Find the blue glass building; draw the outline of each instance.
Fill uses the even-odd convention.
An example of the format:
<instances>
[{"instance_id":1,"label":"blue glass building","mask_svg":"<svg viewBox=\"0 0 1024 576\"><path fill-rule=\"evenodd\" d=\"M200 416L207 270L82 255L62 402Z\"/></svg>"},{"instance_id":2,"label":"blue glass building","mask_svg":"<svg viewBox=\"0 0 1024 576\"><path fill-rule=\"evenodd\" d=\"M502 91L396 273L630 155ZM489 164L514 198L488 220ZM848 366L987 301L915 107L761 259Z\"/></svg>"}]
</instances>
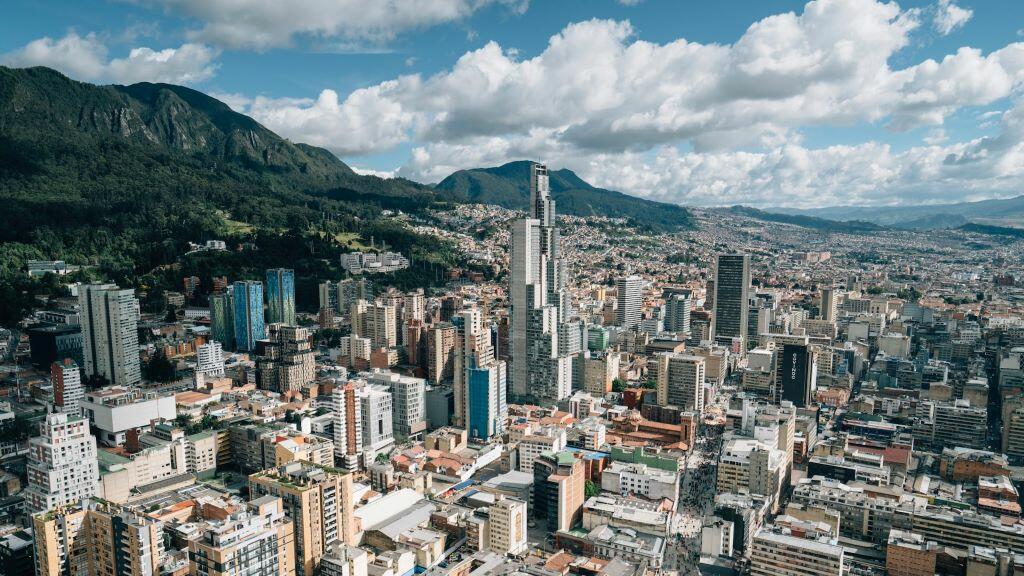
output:
<instances>
[{"instance_id":1,"label":"blue glass building","mask_svg":"<svg viewBox=\"0 0 1024 576\"><path fill-rule=\"evenodd\" d=\"M504 432L504 426L507 413L505 362L497 362L486 368L467 367L467 402L468 410L467 421L470 437L485 440Z\"/></svg>"},{"instance_id":2,"label":"blue glass building","mask_svg":"<svg viewBox=\"0 0 1024 576\"><path fill-rule=\"evenodd\" d=\"M240 351L250 351L254 349L257 341L265 338L265 328L263 308L263 283L256 281L238 281L233 284L233 293L235 336L236 349Z\"/></svg>"},{"instance_id":3,"label":"blue glass building","mask_svg":"<svg viewBox=\"0 0 1024 576\"><path fill-rule=\"evenodd\" d=\"M266 319L268 323L280 323L291 326L296 326L295 291L294 270L279 268L267 270L266 275L267 300L268 306Z\"/></svg>"}]
</instances>

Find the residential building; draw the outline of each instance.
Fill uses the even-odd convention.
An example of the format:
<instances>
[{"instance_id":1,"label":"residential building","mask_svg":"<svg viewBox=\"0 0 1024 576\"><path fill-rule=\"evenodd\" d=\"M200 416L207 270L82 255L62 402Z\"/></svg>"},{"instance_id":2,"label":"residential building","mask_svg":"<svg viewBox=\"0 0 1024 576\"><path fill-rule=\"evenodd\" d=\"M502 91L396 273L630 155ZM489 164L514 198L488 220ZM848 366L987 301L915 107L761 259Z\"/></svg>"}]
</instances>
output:
<instances>
[{"instance_id":1,"label":"residential building","mask_svg":"<svg viewBox=\"0 0 1024 576\"><path fill-rule=\"evenodd\" d=\"M692 411L702 414L704 407L705 358L693 355L661 353L653 356L648 362L649 375L657 385L658 404L662 406L671 405L685 411Z\"/></svg>"},{"instance_id":2,"label":"residential building","mask_svg":"<svg viewBox=\"0 0 1024 576\"><path fill-rule=\"evenodd\" d=\"M141 382L142 378L139 350L138 331L139 306L132 290L123 290L112 284L99 285L85 285L78 287L82 318L83 350L85 360L84 373L87 377L98 376L103 378L111 385L133 386Z\"/></svg>"},{"instance_id":3,"label":"residential building","mask_svg":"<svg viewBox=\"0 0 1024 576\"><path fill-rule=\"evenodd\" d=\"M515 498L499 496L496 502L489 506L488 528L489 536L488 546L491 551L501 554L521 555L527 551L527 519L528 515L526 502Z\"/></svg>"},{"instance_id":4,"label":"residential building","mask_svg":"<svg viewBox=\"0 0 1024 576\"><path fill-rule=\"evenodd\" d=\"M785 530L762 528L753 536L750 566L750 573L754 576L843 576L847 569L844 549L837 541L824 538L802 537Z\"/></svg>"},{"instance_id":5,"label":"residential building","mask_svg":"<svg viewBox=\"0 0 1024 576\"><path fill-rule=\"evenodd\" d=\"M556 453L549 452L542 454L533 464L534 485L533 504L533 517L539 520L544 520L549 531L568 530L580 521L584 499L585 473L583 463L574 456L572 452L564 451Z\"/></svg>"},{"instance_id":6,"label":"residential building","mask_svg":"<svg viewBox=\"0 0 1024 576\"><path fill-rule=\"evenodd\" d=\"M250 495L254 499L269 495L280 498L288 517L294 522L295 562L295 572L297 576L314 576L329 543L337 540L357 546L352 477L350 473L300 462L293 462L286 465L250 475L249 480Z\"/></svg>"},{"instance_id":7,"label":"residential building","mask_svg":"<svg viewBox=\"0 0 1024 576\"><path fill-rule=\"evenodd\" d=\"M79 367L73 359L67 358L62 361L54 362L51 366L51 382L53 389L55 410L74 416L81 416L81 401L85 395L81 379L81 373Z\"/></svg>"},{"instance_id":8,"label":"residential building","mask_svg":"<svg viewBox=\"0 0 1024 576\"><path fill-rule=\"evenodd\" d=\"M286 516L282 498L268 495L255 499L248 504L248 510L230 513L225 519L206 521L198 538L189 541L189 575L194 576L294 576L296 572L296 554L294 544L294 523Z\"/></svg>"},{"instance_id":9,"label":"residential building","mask_svg":"<svg viewBox=\"0 0 1024 576\"><path fill-rule=\"evenodd\" d=\"M233 291L225 291L220 293L210 295L209 299L210 315L210 336L212 341L219 342L225 348L231 350L235 349L235 329L233 295Z\"/></svg>"},{"instance_id":10,"label":"residential building","mask_svg":"<svg viewBox=\"0 0 1024 576\"><path fill-rule=\"evenodd\" d=\"M80 416L63 413L49 413L39 427L40 435L29 439L29 452L27 469L28 487L25 492L26 510L36 512L48 510L78 503L81 499L95 497L99 478L96 440L90 433L88 420Z\"/></svg>"},{"instance_id":11,"label":"residential building","mask_svg":"<svg viewBox=\"0 0 1024 576\"><path fill-rule=\"evenodd\" d=\"M222 344L215 340L198 346L196 350L196 358L197 358L195 374L202 374L204 378L221 378L225 376L224 358L223 353Z\"/></svg>"}]
</instances>

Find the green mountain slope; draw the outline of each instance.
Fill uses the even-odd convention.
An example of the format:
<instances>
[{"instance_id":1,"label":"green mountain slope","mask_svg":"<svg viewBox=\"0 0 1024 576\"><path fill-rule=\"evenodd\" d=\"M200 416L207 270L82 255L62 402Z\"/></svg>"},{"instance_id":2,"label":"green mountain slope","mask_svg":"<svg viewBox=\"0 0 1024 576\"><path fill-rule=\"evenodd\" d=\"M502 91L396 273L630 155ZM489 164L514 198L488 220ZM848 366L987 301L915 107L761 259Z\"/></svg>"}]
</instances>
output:
<instances>
[{"instance_id":1,"label":"green mountain slope","mask_svg":"<svg viewBox=\"0 0 1024 576\"><path fill-rule=\"evenodd\" d=\"M290 142L209 96L181 86L142 83L130 86L98 86L77 82L47 68L15 69L0 67L0 201L0 308L8 295L32 292L20 281L24 259L61 259L87 266L92 276L142 288L179 288L182 272L166 272L187 249L188 242L214 238L255 239L261 251L210 267L207 274L256 269L274 257L312 274L352 237L382 236L377 217L384 207L413 211L436 202L437 191L403 179L386 180L357 174L327 150ZM389 238L400 240L402 232L388 229ZM436 249L424 240L423 251Z\"/></svg>"},{"instance_id":2,"label":"green mountain slope","mask_svg":"<svg viewBox=\"0 0 1024 576\"><path fill-rule=\"evenodd\" d=\"M661 230L692 227L693 222L689 211L680 206L652 201L592 186L567 169L548 171L552 196L556 202L556 208L559 213L586 217L591 216L625 217L633 220L638 224ZM450 175L436 185L435 189L446 192L451 198L463 201L493 204L516 209L525 209L529 200L530 161L516 161L498 167L461 170Z\"/></svg>"}]
</instances>

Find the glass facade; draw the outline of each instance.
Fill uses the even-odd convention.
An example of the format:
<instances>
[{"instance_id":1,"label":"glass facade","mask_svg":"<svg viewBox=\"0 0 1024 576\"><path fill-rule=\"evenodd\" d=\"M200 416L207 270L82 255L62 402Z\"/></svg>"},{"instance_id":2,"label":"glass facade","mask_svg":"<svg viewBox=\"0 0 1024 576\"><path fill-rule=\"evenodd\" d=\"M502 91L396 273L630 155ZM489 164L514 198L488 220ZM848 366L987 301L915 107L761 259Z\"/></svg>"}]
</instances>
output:
<instances>
[{"instance_id":1,"label":"glass facade","mask_svg":"<svg viewBox=\"0 0 1024 576\"><path fill-rule=\"evenodd\" d=\"M242 351L250 351L254 349L256 341L265 338L265 327L263 309L263 283L256 281L238 281L233 286L234 321L235 331L236 349Z\"/></svg>"},{"instance_id":2,"label":"glass facade","mask_svg":"<svg viewBox=\"0 0 1024 576\"><path fill-rule=\"evenodd\" d=\"M267 300L268 304L267 313L267 323L281 323L291 326L296 326L295 291L294 270L280 268L267 270L266 275Z\"/></svg>"},{"instance_id":3,"label":"glass facade","mask_svg":"<svg viewBox=\"0 0 1024 576\"><path fill-rule=\"evenodd\" d=\"M215 294L210 297L211 339L218 342L226 349L235 349L235 328L232 295L229 291L219 294Z\"/></svg>"}]
</instances>

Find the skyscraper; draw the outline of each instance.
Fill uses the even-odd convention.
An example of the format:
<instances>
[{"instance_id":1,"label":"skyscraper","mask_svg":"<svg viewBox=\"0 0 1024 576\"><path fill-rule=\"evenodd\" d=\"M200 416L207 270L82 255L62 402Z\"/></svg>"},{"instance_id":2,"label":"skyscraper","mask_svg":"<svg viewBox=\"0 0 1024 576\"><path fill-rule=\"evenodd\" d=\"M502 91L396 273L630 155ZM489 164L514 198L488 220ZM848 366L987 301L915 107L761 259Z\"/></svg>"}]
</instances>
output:
<instances>
[{"instance_id":1,"label":"skyscraper","mask_svg":"<svg viewBox=\"0 0 1024 576\"><path fill-rule=\"evenodd\" d=\"M834 286L829 286L821 288L821 295L820 318L826 321L835 322L837 318L838 308L837 294Z\"/></svg>"},{"instance_id":2,"label":"skyscraper","mask_svg":"<svg viewBox=\"0 0 1024 576\"><path fill-rule=\"evenodd\" d=\"M268 308L267 313L267 323L281 323L291 326L296 326L295 293L294 271L290 269L279 268L266 270L266 284Z\"/></svg>"},{"instance_id":3,"label":"skyscraper","mask_svg":"<svg viewBox=\"0 0 1024 576\"><path fill-rule=\"evenodd\" d=\"M560 349L559 335L566 332L562 327L570 316L568 292L565 288L566 270L559 252L559 232L556 225L555 204L550 196L547 167L535 163L531 168L529 216L514 223L512 233L510 286L512 309L512 366L513 394L518 397L531 397L553 400L565 398L571 391L571 355Z\"/></svg>"},{"instance_id":4,"label":"skyscraper","mask_svg":"<svg viewBox=\"0 0 1024 576\"><path fill-rule=\"evenodd\" d=\"M712 319L711 332L712 338L717 342L730 347L734 339L740 339L740 350L745 351L748 323L749 294L750 278L749 256L745 254L719 254L717 258L714 277L714 311Z\"/></svg>"},{"instance_id":5,"label":"skyscraper","mask_svg":"<svg viewBox=\"0 0 1024 576\"><path fill-rule=\"evenodd\" d=\"M488 371L499 362L494 358L494 351L491 341L491 330L484 325L482 311L476 308L467 308L454 315L451 320L456 330L456 338L453 377L453 390L455 405L454 424L460 427L467 427L470 372L474 371L478 384L483 377L480 371ZM496 386L498 373L496 369L492 375ZM503 380L505 372L504 361L500 370Z\"/></svg>"},{"instance_id":6,"label":"skyscraper","mask_svg":"<svg viewBox=\"0 0 1024 576\"><path fill-rule=\"evenodd\" d=\"M334 420L333 425L333 436L336 462L342 467L348 470L358 470L363 450L361 408L356 388L352 381L335 387L332 393Z\"/></svg>"},{"instance_id":7,"label":"skyscraper","mask_svg":"<svg viewBox=\"0 0 1024 576\"><path fill-rule=\"evenodd\" d=\"M683 335L682 339L686 339L689 335L691 330L690 325L690 318L692 307L692 301L690 297L684 294L675 293L666 297L665 306L665 331L672 332Z\"/></svg>"},{"instance_id":8,"label":"skyscraper","mask_svg":"<svg viewBox=\"0 0 1024 576\"><path fill-rule=\"evenodd\" d=\"M76 415L72 416L62 413L47 414L46 420L40 426L40 435L29 440L28 485L26 492L26 509L31 512L38 512L78 503L81 499L95 497L99 479L96 440L90 433L88 420Z\"/></svg>"},{"instance_id":9,"label":"skyscraper","mask_svg":"<svg viewBox=\"0 0 1024 576\"><path fill-rule=\"evenodd\" d=\"M256 341L265 338L265 327L263 309L263 283L256 281L236 281L233 286L233 294L232 298L234 307L233 317L236 348L241 351L253 351Z\"/></svg>"},{"instance_id":10,"label":"skyscraper","mask_svg":"<svg viewBox=\"0 0 1024 576\"><path fill-rule=\"evenodd\" d=\"M787 343L782 345L781 351L776 354L777 363L776 370L776 402L783 400L788 400L798 407L804 407L810 404L815 390L817 371L817 353L809 344L793 344Z\"/></svg>"},{"instance_id":11,"label":"skyscraper","mask_svg":"<svg viewBox=\"0 0 1024 576\"><path fill-rule=\"evenodd\" d=\"M641 292L643 281L639 276L629 276L615 278L617 305L616 315L617 324L625 328L631 328L639 324L641 313Z\"/></svg>"},{"instance_id":12,"label":"skyscraper","mask_svg":"<svg viewBox=\"0 0 1024 576\"><path fill-rule=\"evenodd\" d=\"M111 385L130 386L138 384L141 380L141 369L139 357L138 330L139 308L133 290L122 290L112 284L100 285L87 285L79 287L79 298L82 314L83 346L86 376L103 376Z\"/></svg>"},{"instance_id":13,"label":"skyscraper","mask_svg":"<svg viewBox=\"0 0 1024 576\"><path fill-rule=\"evenodd\" d=\"M224 291L226 292L211 295L209 300L211 325L211 339L221 343L222 347L230 350L235 349L235 331L232 291Z\"/></svg>"}]
</instances>

